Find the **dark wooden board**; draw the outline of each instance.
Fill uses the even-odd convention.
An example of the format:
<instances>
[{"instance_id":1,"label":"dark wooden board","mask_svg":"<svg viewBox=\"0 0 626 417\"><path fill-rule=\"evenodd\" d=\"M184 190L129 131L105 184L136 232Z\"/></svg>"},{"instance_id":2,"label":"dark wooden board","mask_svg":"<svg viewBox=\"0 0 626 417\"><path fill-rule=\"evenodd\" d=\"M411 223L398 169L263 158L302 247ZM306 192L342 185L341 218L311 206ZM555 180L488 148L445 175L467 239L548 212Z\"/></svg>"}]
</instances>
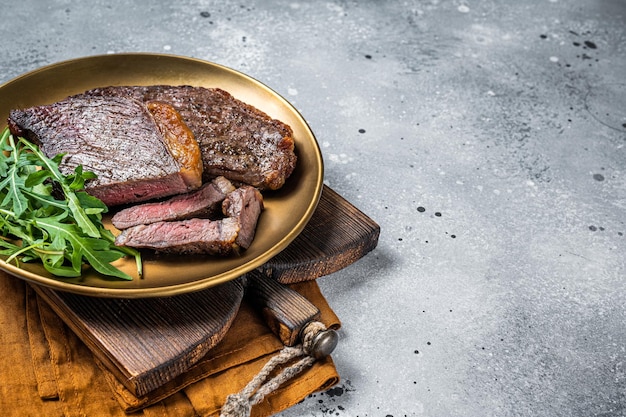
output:
<instances>
[{"instance_id":1,"label":"dark wooden board","mask_svg":"<svg viewBox=\"0 0 626 417\"><path fill-rule=\"evenodd\" d=\"M85 343L102 363L135 395L141 396L163 385L189 368L221 340L235 317L244 293L246 276L202 291L163 298L129 299L99 298L61 292L33 284L35 290ZM380 226L331 189L325 185L318 208L301 234L282 252L255 273L283 283L292 283L315 279L346 267L376 247ZM293 321L285 317L282 330L291 341L302 321L296 316Z\"/></svg>"},{"instance_id":2,"label":"dark wooden board","mask_svg":"<svg viewBox=\"0 0 626 417\"><path fill-rule=\"evenodd\" d=\"M57 291L44 286L32 285L35 290L83 341L100 361L135 395L140 396L161 386L193 365L223 338L235 317L244 294L244 287L241 278L197 292L162 298L130 299L99 298Z\"/></svg>"},{"instance_id":3,"label":"dark wooden board","mask_svg":"<svg viewBox=\"0 0 626 417\"><path fill-rule=\"evenodd\" d=\"M279 282L287 284L314 279L333 273L351 264L361 258L376 247L379 238L380 228L378 224L328 186L324 186L321 197L315 212L302 233L290 244L288 248L274 257L263 266L265 273Z\"/></svg>"}]
</instances>

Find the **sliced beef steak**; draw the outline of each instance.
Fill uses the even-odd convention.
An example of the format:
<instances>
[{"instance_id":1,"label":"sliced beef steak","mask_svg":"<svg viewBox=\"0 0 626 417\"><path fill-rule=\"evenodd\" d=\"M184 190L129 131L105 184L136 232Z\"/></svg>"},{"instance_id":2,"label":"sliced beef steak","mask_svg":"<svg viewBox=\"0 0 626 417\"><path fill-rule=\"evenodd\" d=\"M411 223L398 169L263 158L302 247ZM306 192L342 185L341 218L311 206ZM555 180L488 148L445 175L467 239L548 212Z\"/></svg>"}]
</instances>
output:
<instances>
[{"instance_id":1,"label":"sliced beef steak","mask_svg":"<svg viewBox=\"0 0 626 417\"><path fill-rule=\"evenodd\" d=\"M209 218L221 217L222 211L222 203L228 194L236 189L230 181L223 177L217 177L211 182L204 185L199 189L185 194L178 195L162 201L135 205L118 211L112 218L112 224L119 230L142 224L148 224L160 221L170 221L194 218Z\"/></svg>"},{"instance_id":2,"label":"sliced beef steak","mask_svg":"<svg viewBox=\"0 0 626 417\"><path fill-rule=\"evenodd\" d=\"M260 110L241 101L221 89L186 86L158 86L124 86L99 88L83 93L88 96L128 97L144 101L160 101L172 105L181 115L194 134L201 148L205 182L214 177L222 175L234 181L245 183L261 189L279 189L294 170L296 161L292 128L284 123L271 118Z\"/></svg>"},{"instance_id":3,"label":"sliced beef steak","mask_svg":"<svg viewBox=\"0 0 626 417\"><path fill-rule=\"evenodd\" d=\"M123 230L114 243L119 246L126 246L153 249L161 253L184 254L205 254L225 256L236 252L238 248L236 241L239 231L239 224L237 220L232 218L226 218L221 220L193 219L169 222L165 221L136 226Z\"/></svg>"},{"instance_id":4,"label":"sliced beef steak","mask_svg":"<svg viewBox=\"0 0 626 417\"><path fill-rule=\"evenodd\" d=\"M134 226L124 229L116 239L115 244L119 246L126 246L152 249L162 253L187 254L230 255L249 248L254 237L257 223L260 214L263 209L263 201L261 193L252 186L243 186L228 194L222 205L223 214L229 216L219 220L201 219L194 219L174 221L162 221Z\"/></svg>"},{"instance_id":5,"label":"sliced beef steak","mask_svg":"<svg viewBox=\"0 0 626 417\"><path fill-rule=\"evenodd\" d=\"M148 105L140 101L121 97L105 97L86 96L71 98L53 104L10 111L9 126L13 134L23 136L37 144L47 156L52 157L60 153L66 154L59 168L66 174L72 172L78 165L97 174L98 178L86 184L86 191L99 198L109 206L141 201L182 193L200 187L202 179L202 166L199 149L192 133L172 107L163 103L152 103Z\"/></svg>"}]
</instances>

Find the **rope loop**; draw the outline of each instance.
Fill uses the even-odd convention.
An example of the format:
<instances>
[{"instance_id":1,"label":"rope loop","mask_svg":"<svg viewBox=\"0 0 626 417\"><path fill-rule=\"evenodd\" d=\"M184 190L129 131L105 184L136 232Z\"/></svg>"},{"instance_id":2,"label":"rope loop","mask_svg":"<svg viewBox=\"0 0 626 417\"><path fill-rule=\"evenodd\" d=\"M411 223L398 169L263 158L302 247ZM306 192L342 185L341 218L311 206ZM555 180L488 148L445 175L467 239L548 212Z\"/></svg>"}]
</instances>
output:
<instances>
[{"instance_id":1,"label":"rope loop","mask_svg":"<svg viewBox=\"0 0 626 417\"><path fill-rule=\"evenodd\" d=\"M276 355L270 359L253 379L238 393L229 395L221 410L220 417L249 417L252 406L260 402L284 383L312 365L316 359L311 355L314 345L315 337L327 328L323 323L315 321L306 325L301 334L302 344L294 347L285 347ZM283 370L269 381L265 382L269 376L278 366L292 361L299 357L304 357Z\"/></svg>"}]
</instances>

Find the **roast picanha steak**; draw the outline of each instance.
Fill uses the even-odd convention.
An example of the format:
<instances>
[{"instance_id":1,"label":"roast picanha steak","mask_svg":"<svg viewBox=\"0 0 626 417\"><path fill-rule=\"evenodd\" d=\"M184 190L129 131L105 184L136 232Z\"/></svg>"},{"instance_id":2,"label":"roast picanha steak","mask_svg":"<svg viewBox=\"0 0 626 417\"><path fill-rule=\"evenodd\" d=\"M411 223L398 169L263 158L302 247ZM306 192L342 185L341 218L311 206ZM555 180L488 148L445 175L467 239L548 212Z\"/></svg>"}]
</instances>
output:
<instances>
[{"instance_id":1,"label":"roast picanha steak","mask_svg":"<svg viewBox=\"0 0 626 417\"><path fill-rule=\"evenodd\" d=\"M121 231L116 240L117 245L152 249L164 253L228 255L247 249L253 241L259 216L263 209L263 198L259 190L275 190L282 187L295 168L297 158L294 149L293 131L290 127L218 88L155 85L110 87L93 89L52 104L10 111L9 128L14 135L25 137L38 145L45 154L52 157L60 153L65 154L60 169L65 173L71 173L78 165L97 174L97 178L85 184L86 191L99 198L109 206L128 205L113 216L112 223ZM230 181L235 182L241 186L236 189Z\"/></svg>"},{"instance_id":2,"label":"roast picanha steak","mask_svg":"<svg viewBox=\"0 0 626 417\"><path fill-rule=\"evenodd\" d=\"M97 174L98 178L86 184L86 191L100 199L109 206L149 200L186 192L202 186L202 165L199 148L192 133L171 105L159 102L145 102L122 97L107 97L85 96L69 98L52 104L11 111L8 125L13 134L25 137L38 145L47 156L52 157L60 153L65 155L60 167L65 174L72 172L78 165Z\"/></svg>"},{"instance_id":3,"label":"roast picanha steak","mask_svg":"<svg viewBox=\"0 0 626 417\"><path fill-rule=\"evenodd\" d=\"M267 189L274 190L280 188L292 173L296 164L292 127L280 121L271 118L263 112L235 98L229 93L218 88L154 85L156 86L114 86L90 90L76 97L120 97L133 98L144 102L157 101L169 104L179 112L184 121L194 134L201 150L205 182L217 176L224 176L230 180L251 185L263 190Z\"/></svg>"},{"instance_id":4,"label":"roast picanha steak","mask_svg":"<svg viewBox=\"0 0 626 417\"><path fill-rule=\"evenodd\" d=\"M226 256L248 248L253 240L259 215L263 209L263 201L261 193L255 188L250 186L243 186L228 194L222 205L224 218L216 220L195 218L186 220L172 221L158 221L154 223L137 225L124 229L115 241L116 245L152 249L162 253L177 254L205 254Z\"/></svg>"}]
</instances>

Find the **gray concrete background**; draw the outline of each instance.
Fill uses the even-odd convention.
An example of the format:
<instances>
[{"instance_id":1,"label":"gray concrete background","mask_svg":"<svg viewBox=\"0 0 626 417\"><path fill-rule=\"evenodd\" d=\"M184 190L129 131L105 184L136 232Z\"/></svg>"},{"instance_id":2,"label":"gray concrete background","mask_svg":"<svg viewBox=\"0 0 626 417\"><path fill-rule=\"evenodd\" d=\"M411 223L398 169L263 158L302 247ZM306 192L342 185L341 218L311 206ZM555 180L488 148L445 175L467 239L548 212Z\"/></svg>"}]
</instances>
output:
<instances>
[{"instance_id":1,"label":"gray concrete background","mask_svg":"<svg viewBox=\"0 0 626 417\"><path fill-rule=\"evenodd\" d=\"M328 2L266 1L131 1L4 0L0 33L0 83L46 64L81 56L122 52L163 52L218 62L257 78L290 100L309 122L321 145L326 167L326 182L381 225L379 248L349 268L319 280L322 289L343 322L340 345L333 356L343 381L329 392L314 395L283 414L293 416L626 416L626 249L626 2L617 0L573 1L564 0L472 1L455 0Z\"/></svg>"}]
</instances>

